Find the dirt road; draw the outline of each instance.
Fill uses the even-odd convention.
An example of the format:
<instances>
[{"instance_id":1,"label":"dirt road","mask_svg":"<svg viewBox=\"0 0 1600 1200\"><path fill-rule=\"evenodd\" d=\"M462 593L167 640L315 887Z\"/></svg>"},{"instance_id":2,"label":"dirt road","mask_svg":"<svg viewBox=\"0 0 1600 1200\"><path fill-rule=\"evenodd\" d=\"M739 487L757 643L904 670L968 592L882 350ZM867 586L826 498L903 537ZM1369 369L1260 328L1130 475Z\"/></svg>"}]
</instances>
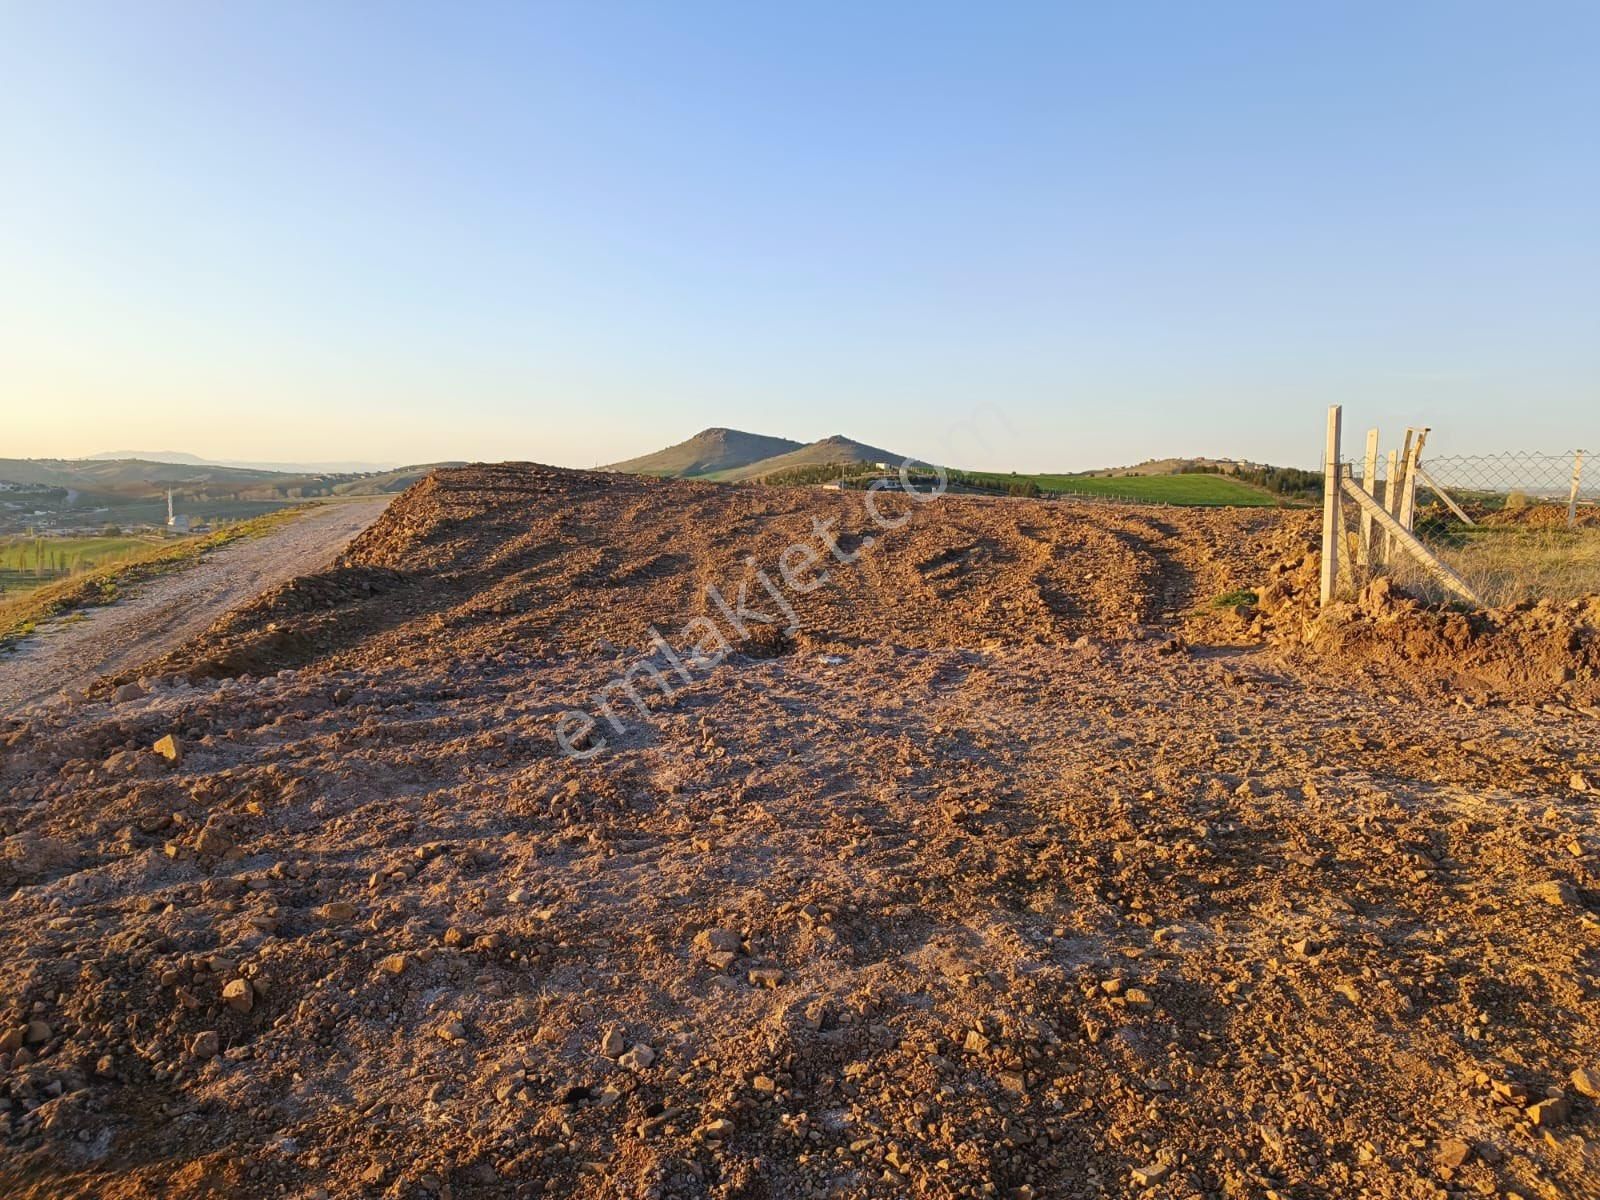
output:
<instances>
[{"instance_id":1,"label":"dirt road","mask_svg":"<svg viewBox=\"0 0 1600 1200\"><path fill-rule=\"evenodd\" d=\"M229 609L290 578L325 566L346 544L380 515L391 497L335 503L314 510L265 537L240 541L211 553L188 568L147 582L121 603L87 611L86 619L48 625L13 653L0 658L0 712L12 712L66 689L88 685L103 675L165 653L200 632Z\"/></svg>"}]
</instances>

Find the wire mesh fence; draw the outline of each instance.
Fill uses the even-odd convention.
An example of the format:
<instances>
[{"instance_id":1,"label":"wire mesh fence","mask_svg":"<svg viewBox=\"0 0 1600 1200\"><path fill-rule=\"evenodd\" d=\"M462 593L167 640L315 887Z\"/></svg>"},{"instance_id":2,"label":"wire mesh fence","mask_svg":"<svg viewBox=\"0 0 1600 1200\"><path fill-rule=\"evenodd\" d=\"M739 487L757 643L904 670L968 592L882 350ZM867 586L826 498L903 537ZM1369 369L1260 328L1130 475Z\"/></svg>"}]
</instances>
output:
<instances>
[{"instance_id":1,"label":"wire mesh fence","mask_svg":"<svg viewBox=\"0 0 1600 1200\"><path fill-rule=\"evenodd\" d=\"M1586 476L1583 451L1573 451L1559 454L1514 452L1485 455L1421 456L1416 524L1419 533L1445 532L1499 515L1502 524L1513 521L1547 524L1556 523L1578 525L1581 518L1593 518L1600 503L1600 464L1591 464Z\"/></svg>"},{"instance_id":2,"label":"wire mesh fence","mask_svg":"<svg viewBox=\"0 0 1600 1200\"><path fill-rule=\"evenodd\" d=\"M1424 546L1435 562L1411 552L1358 502L1343 503L1339 512L1341 575L1354 587L1383 574L1409 590L1432 599L1461 599L1464 595L1447 576L1452 573L1481 605L1498 606L1543 600L1561 601L1600 593L1600 462L1586 462L1583 452L1546 453L1513 451L1482 455L1408 455L1413 433L1407 432L1406 449L1343 466L1347 478L1371 496Z\"/></svg>"}]
</instances>

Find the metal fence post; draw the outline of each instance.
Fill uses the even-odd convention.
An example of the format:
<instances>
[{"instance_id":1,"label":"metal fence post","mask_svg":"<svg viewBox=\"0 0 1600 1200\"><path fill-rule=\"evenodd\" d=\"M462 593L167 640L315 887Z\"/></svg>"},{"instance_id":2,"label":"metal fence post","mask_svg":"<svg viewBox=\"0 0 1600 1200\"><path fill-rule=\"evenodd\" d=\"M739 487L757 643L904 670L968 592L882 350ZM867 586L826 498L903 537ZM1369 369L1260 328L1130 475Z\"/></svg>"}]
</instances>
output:
<instances>
[{"instance_id":1,"label":"metal fence post","mask_svg":"<svg viewBox=\"0 0 1600 1200\"><path fill-rule=\"evenodd\" d=\"M1340 441L1342 405L1331 405L1328 411L1324 465L1325 478L1322 551L1319 597L1321 605L1325 606L1332 600L1337 586L1339 547L1342 532L1340 528Z\"/></svg>"},{"instance_id":2,"label":"metal fence post","mask_svg":"<svg viewBox=\"0 0 1600 1200\"><path fill-rule=\"evenodd\" d=\"M1581 449L1574 452L1574 457L1569 495L1567 518L1567 528L1574 528L1576 524L1576 514L1577 504L1581 483L1584 453Z\"/></svg>"}]
</instances>

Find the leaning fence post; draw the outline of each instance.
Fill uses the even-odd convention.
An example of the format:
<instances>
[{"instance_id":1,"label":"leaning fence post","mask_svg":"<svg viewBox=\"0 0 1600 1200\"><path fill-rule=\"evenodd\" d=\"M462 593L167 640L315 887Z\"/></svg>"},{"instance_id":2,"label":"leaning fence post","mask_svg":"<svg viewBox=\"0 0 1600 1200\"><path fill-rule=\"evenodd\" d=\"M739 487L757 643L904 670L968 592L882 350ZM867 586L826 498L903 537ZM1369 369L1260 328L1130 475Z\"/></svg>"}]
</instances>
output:
<instances>
[{"instance_id":1,"label":"leaning fence post","mask_svg":"<svg viewBox=\"0 0 1600 1200\"><path fill-rule=\"evenodd\" d=\"M1353 483L1346 481L1344 487L1345 493L1364 510L1372 512L1377 523L1390 534L1395 545L1411 554L1418 563L1441 584L1469 603L1477 606L1481 602L1473 589L1451 568L1441 560L1409 531L1400 524L1381 506Z\"/></svg>"},{"instance_id":2,"label":"leaning fence post","mask_svg":"<svg viewBox=\"0 0 1600 1200\"><path fill-rule=\"evenodd\" d=\"M1399 523L1408 531L1413 530L1418 461L1429 429L1424 427L1415 431L1416 437L1410 441L1409 452L1406 459L1403 485L1400 495L1400 506Z\"/></svg>"},{"instance_id":3,"label":"leaning fence post","mask_svg":"<svg viewBox=\"0 0 1600 1200\"><path fill-rule=\"evenodd\" d=\"M1574 459L1569 496L1567 519L1567 528L1574 528L1576 524L1576 509L1581 483L1584 453L1581 449L1574 452Z\"/></svg>"},{"instance_id":4,"label":"leaning fence post","mask_svg":"<svg viewBox=\"0 0 1600 1200\"><path fill-rule=\"evenodd\" d=\"M1401 512L1401 497L1403 489L1403 474L1397 473L1390 478L1390 494L1386 498L1388 512L1398 520ZM1408 426L1399 455L1399 462L1402 469L1410 460L1411 446L1415 436L1415 429Z\"/></svg>"},{"instance_id":5,"label":"leaning fence post","mask_svg":"<svg viewBox=\"0 0 1600 1200\"><path fill-rule=\"evenodd\" d=\"M1342 405L1330 405L1328 412L1324 464L1325 480L1322 551L1319 598L1320 605L1326 605L1332 600L1337 586L1339 541L1341 536L1340 523L1340 441Z\"/></svg>"},{"instance_id":6,"label":"leaning fence post","mask_svg":"<svg viewBox=\"0 0 1600 1200\"><path fill-rule=\"evenodd\" d=\"M1379 449L1379 430L1375 428L1368 431L1367 436L1362 487L1376 499L1376 471ZM1359 565L1366 567L1372 563L1372 551L1373 517L1363 509L1360 520L1360 531L1357 558Z\"/></svg>"},{"instance_id":7,"label":"leaning fence post","mask_svg":"<svg viewBox=\"0 0 1600 1200\"><path fill-rule=\"evenodd\" d=\"M1421 483L1430 489L1438 500L1442 502L1463 524L1469 527L1475 527L1476 523L1470 516L1429 473L1419 460L1416 466L1416 474Z\"/></svg>"}]
</instances>

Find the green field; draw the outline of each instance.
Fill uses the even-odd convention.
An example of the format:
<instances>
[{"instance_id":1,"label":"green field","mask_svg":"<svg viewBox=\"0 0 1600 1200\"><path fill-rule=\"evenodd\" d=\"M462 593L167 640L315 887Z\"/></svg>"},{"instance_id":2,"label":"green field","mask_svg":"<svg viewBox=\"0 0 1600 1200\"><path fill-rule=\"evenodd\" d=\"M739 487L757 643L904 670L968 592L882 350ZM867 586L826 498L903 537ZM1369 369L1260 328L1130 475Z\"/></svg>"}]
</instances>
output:
<instances>
[{"instance_id":1,"label":"green field","mask_svg":"<svg viewBox=\"0 0 1600 1200\"><path fill-rule=\"evenodd\" d=\"M264 535L297 517L307 507L303 505L278 510L250 520L232 522L213 532L181 537L116 538L104 537L0 540L4 555L14 554L24 570L15 573L16 586L8 581L0 592L0 651L32 632L40 622L92 606L112 603L128 585L164 572L180 569L209 551L242 538ZM75 545L79 552L77 567L46 579L33 574L39 542L44 541L47 562L54 543L58 555ZM0 576L10 579L14 573L0 571Z\"/></svg>"},{"instance_id":2,"label":"green field","mask_svg":"<svg viewBox=\"0 0 1600 1200\"><path fill-rule=\"evenodd\" d=\"M0 590L12 592L34 588L56 580L145 553L163 542L159 537L101 536L29 538L25 537L0 539Z\"/></svg>"},{"instance_id":3,"label":"green field","mask_svg":"<svg viewBox=\"0 0 1600 1200\"><path fill-rule=\"evenodd\" d=\"M1281 500L1268 491L1223 475L1197 473L1187 474L1106 477L1063 474L1020 474L964 471L959 474L966 479L1003 488L1014 484L1032 482L1044 493L1071 494L1186 506L1276 506Z\"/></svg>"}]
</instances>

